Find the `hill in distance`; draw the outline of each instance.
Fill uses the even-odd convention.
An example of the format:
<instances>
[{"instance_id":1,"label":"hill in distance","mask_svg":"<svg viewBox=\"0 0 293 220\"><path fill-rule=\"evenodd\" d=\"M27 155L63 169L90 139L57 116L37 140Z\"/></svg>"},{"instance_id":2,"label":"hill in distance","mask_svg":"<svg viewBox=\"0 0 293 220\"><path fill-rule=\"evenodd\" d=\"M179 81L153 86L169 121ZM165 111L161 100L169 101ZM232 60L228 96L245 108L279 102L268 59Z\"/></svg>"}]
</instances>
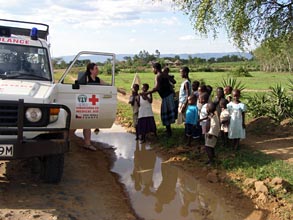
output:
<instances>
[{"instance_id":1,"label":"hill in distance","mask_svg":"<svg viewBox=\"0 0 293 220\"><path fill-rule=\"evenodd\" d=\"M224 57L222 56L227 56L236 55L240 57L244 57L251 60L252 56L250 53L240 52L227 52L225 53L203 53L189 54L185 53L181 54L161 54L160 57L162 58L171 57L179 56L181 60L182 59L189 59L189 56L193 57L192 58L196 57L204 59L217 58ZM102 62L106 61L108 57L100 57L100 59L98 60L94 60L98 57L96 56L83 56L82 59L88 59L94 62ZM124 60L124 57L132 57L135 55L133 54L116 54L116 60L120 61ZM74 55L71 55L67 56L62 56L57 58L61 58L67 63L68 63L73 60L75 56Z\"/></svg>"}]
</instances>

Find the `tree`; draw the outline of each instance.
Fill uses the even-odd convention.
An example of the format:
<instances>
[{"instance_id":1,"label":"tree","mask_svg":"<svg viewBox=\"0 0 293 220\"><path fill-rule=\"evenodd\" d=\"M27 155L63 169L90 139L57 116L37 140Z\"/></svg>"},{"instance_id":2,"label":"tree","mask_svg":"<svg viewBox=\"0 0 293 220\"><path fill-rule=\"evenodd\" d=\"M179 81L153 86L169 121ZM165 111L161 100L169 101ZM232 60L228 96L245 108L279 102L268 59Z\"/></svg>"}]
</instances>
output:
<instances>
[{"instance_id":1,"label":"tree","mask_svg":"<svg viewBox=\"0 0 293 220\"><path fill-rule=\"evenodd\" d=\"M283 71L287 71L292 72L293 70L292 66L293 64L293 46L291 42L293 41L293 34L289 35L288 35L276 38L270 38L262 42L262 44L257 48L253 51L253 53L256 59L259 63L263 71L277 71L275 72Z\"/></svg>"},{"instance_id":2,"label":"tree","mask_svg":"<svg viewBox=\"0 0 293 220\"><path fill-rule=\"evenodd\" d=\"M155 56L158 58L160 58L160 52L157 48L155 51Z\"/></svg>"},{"instance_id":3,"label":"tree","mask_svg":"<svg viewBox=\"0 0 293 220\"><path fill-rule=\"evenodd\" d=\"M212 57L208 59L208 62L211 63L215 63L216 62L216 58L214 57Z\"/></svg>"},{"instance_id":4,"label":"tree","mask_svg":"<svg viewBox=\"0 0 293 220\"><path fill-rule=\"evenodd\" d=\"M131 66L132 64L132 58L130 56L126 56L122 58L126 61L126 65L128 66Z\"/></svg>"},{"instance_id":5,"label":"tree","mask_svg":"<svg viewBox=\"0 0 293 220\"><path fill-rule=\"evenodd\" d=\"M63 58L59 57L55 57L57 58L52 58L52 64L54 67L61 63L62 60L63 62Z\"/></svg>"},{"instance_id":6,"label":"tree","mask_svg":"<svg viewBox=\"0 0 293 220\"><path fill-rule=\"evenodd\" d=\"M188 55L188 63L190 66L193 62L193 57L190 55Z\"/></svg>"},{"instance_id":7,"label":"tree","mask_svg":"<svg viewBox=\"0 0 293 220\"><path fill-rule=\"evenodd\" d=\"M174 58L176 60L180 60L180 56L179 55L175 55Z\"/></svg>"},{"instance_id":8,"label":"tree","mask_svg":"<svg viewBox=\"0 0 293 220\"><path fill-rule=\"evenodd\" d=\"M140 51L138 55L134 55L133 60L133 62L137 64L142 66L146 65L151 61L155 60L156 59L155 55L152 54L151 56L148 51L142 50L144 51Z\"/></svg>"},{"instance_id":9,"label":"tree","mask_svg":"<svg viewBox=\"0 0 293 220\"><path fill-rule=\"evenodd\" d=\"M237 46L243 49L252 42L250 41L255 39L258 43L265 39L273 37L278 37L293 32L293 0L223 0L219 1L203 0L172 0L178 8L188 15L196 30L200 33L206 35L212 32L215 38L220 28L225 27L229 35Z\"/></svg>"}]
</instances>

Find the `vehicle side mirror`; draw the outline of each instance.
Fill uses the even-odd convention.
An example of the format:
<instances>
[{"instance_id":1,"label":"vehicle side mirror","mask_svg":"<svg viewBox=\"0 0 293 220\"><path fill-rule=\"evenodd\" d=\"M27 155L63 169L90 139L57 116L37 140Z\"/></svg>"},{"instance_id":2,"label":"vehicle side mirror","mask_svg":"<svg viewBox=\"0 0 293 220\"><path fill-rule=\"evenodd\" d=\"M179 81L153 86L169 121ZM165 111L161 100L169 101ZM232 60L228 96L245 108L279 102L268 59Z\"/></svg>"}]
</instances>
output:
<instances>
[{"instance_id":1,"label":"vehicle side mirror","mask_svg":"<svg viewBox=\"0 0 293 220\"><path fill-rule=\"evenodd\" d=\"M79 80L75 80L75 82L76 83L72 84L72 89L80 89L80 85L78 81Z\"/></svg>"}]
</instances>

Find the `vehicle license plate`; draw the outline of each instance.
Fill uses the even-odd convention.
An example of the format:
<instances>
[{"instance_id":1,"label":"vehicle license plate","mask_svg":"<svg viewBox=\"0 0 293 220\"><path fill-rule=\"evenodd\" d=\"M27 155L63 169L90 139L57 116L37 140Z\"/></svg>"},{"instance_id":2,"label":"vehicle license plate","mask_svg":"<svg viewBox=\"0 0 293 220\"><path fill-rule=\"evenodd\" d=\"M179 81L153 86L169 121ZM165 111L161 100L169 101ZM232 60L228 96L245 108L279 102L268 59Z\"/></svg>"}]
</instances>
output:
<instances>
[{"instance_id":1,"label":"vehicle license plate","mask_svg":"<svg viewBox=\"0 0 293 220\"><path fill-rule=\"evenodd\" d=\"M12 157L13 155L13 145L11 144L1 144L0 147L0 156L8 157Z\"/></svg>"}]
</instances>

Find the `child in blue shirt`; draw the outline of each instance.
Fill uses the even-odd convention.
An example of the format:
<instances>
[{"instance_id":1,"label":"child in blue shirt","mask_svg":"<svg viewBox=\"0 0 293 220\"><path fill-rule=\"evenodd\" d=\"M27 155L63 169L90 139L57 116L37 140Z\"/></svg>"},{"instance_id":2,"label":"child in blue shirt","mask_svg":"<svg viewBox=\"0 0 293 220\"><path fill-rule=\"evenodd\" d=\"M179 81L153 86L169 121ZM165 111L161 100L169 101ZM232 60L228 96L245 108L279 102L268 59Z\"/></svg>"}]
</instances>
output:
<instances>
[{"instance_id":1,"label":"child in blue shirt","mask_svg":"<svg viewBox=\"0 0 293 220\"><path fill-rule=\"evenodd\" d=\"M191 146L191 142L192 138L194 139L199 138L200 134L199 135L198 122L198 109L196 103L197 103L197 99L195 95L190 95L188 98L188 104L185 117L186 117L185 124L185 134L188 139L188 141L187 145L190 146Z\"/></svg>"}]
</instances>

